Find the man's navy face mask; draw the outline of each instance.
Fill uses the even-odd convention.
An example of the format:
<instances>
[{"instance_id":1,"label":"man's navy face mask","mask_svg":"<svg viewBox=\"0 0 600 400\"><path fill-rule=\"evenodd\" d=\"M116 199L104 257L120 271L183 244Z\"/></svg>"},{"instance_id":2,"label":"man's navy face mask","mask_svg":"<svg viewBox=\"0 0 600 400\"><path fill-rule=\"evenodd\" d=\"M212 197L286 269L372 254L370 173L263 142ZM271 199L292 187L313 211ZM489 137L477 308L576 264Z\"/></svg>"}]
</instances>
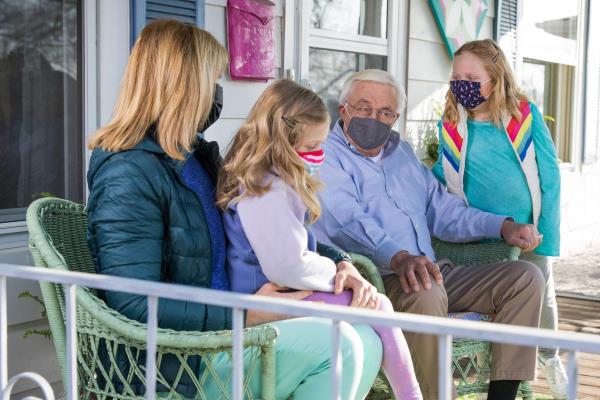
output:
<instances>
[{"instance_id":1,"label":"man's navy face mask","mask_svg":"<svg viewBox=\"0 0 600 400\"><path fill-rule=\"evenodd\" d=\"M366 150L372 150L387 143L391 135L391 126L384 123L376 119L369 118L353 117L346 111L351 118L347 128L347 133L357 146Z\"/></svg>"},{"instance_id":2,"label":"man's navy face mask","mask_svg":"<svg viewBox=\"0 0 600 400\"><path fill-rule=\"evenodd\" d=\"M452 80L450 83L450 90L460 105L470 110L475 108L487 100L481 94L481 86L491 80L483 82L479 82L464 80Z\"/></svg>"}]
</instances>

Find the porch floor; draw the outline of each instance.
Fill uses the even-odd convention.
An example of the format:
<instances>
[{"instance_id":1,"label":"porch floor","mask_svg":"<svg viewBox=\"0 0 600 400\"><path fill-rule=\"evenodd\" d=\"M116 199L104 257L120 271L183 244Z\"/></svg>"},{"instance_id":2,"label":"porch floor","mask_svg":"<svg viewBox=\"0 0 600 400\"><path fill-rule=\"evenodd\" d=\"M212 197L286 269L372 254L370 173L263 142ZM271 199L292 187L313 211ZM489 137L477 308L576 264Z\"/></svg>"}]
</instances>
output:
<instances>
[{"instance_id":1,"label":"porch floor","mask_svg":"<svg viewBox=\"0 0 600 400\"><path fill-rule=\"evenodd\" d=\"M600 335L600 299L595 300L583 298L571 298L558 295L557 298L559 313L559 329L568 331L590 333ZM580 353L578 363L579 370L578 381L578 399L600 399L600 354ZM541 370L538 374L538 380L532 384L532 388L535 394L549 395L549 391ZM566 367L567 363L567 353L560 352ZM550 397L540 397L543 398L552 398Z\"/></svg>"}]
</instances>

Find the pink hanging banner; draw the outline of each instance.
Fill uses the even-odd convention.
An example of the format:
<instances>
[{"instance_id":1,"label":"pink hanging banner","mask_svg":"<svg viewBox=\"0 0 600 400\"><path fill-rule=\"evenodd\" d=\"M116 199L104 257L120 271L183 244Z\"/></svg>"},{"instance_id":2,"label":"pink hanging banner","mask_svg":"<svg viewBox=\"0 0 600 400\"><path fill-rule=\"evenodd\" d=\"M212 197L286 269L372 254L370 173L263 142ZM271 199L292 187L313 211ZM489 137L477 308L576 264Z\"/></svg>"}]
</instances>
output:
<instances>
[{"instance_id":1,"label":"pink hanging banner","mask_svg":"<svg viewBox=\"0 0 600 400\"><path fill-rule=\"evenodd\" d=\"M267 0L228 0L227 9L227 19L228 47L230 59L230 75L233 80L267 81L274 78L275 50L274 24L275 18L275 4Z\"/></svg>"}]
</instances>

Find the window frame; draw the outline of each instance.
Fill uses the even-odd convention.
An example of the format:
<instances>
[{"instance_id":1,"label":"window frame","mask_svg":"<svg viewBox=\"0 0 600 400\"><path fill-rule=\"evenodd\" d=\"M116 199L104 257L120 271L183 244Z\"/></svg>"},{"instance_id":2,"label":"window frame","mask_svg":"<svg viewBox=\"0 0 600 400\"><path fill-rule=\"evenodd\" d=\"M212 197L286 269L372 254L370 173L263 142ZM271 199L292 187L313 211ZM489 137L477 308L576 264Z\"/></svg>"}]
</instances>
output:
<instances>
[{"instance_id":1,"label":"window frame","mask_svg":"<svg viewBox=\"0 0 600 400\"><path fill-rule=\"evenodd\" d=\"M582 171L584 153L583 149L584 143L585 115L587 92L586 88L587 70L587 58L589 23L589 15L590 0L578 0L577 4L578 8L577 21L577 64L574 66L575 70L575 75L573 83L575 92L573 103L573 116L571 124L570 147L570 161L562 163L560 166L561 170L574 171ZM517 31L517 63L516 74L519 81L521 77L520 73L524 61L524 57L522 53L522 47L519 42L523 36L523 25L520 17L523 13L523 0L519 0L519 19ZM529 60L538 61L533 58Z\"/></svg>"},{"instance_id":2,"label":"window frame","mask_svg":"<svg viewBox=\"0 0 600 400\"><path fill-rule=\"evenodd\" d=\"M73 133L71 140L77 140L75 144L66 146L64 156L65 160L69 158L69 152L74 152L76 146L80 148L76 151L79 158L76 162L80 165L79 171L73 172L67 169L64 175L65 179L64 186L68 192L70 184L68 177L73 173L80 174L78 178L80 187L79 194L84 202L86 196L85 183L85 168L87 164L85 154L85 139L82 134L84 125L85 114L84 93L84 57L85 51L84 42L86 19L84 14L86 7L81 2L77 2L77 38L78 44L77 55L78 59L77 64L77 71L78 77L77 82L78 88L76 97L76 101L79 107L79 117L77 123L76 130L79 134L78 138ZM15 208L0 208L0 239L6 234L13 234L27 232L26 219L27 207L19 207ZM3 240L0 240L0 249L4 248ZM92 0L94 4L97 0Z\"/></svg>"},{"instance_id":3,"label":"window frame","mask_svg":"<svg viewBox=\"0 0 600 400\"><path fill-rule=\"evenodd\" d=\"M337 51L343 51L382 56L387 57L387 71L393 75L405 89L407 84L408 32L409 2L400 0L388 0L387 15L387 38L333 31L310 27L310 21L312 6L312 0L286 0L286 10L293 6L298 16L294 22L300 25L295 29L295 39L298 55L298 61L293 65L288 61L286 68L297 67L286 74L304 84L310 84L309 77L309 48ZM405 139L406 110L404 109L395 125ZM293 26L286 29L286 39L294 30ZM294 74L296 70L300 71L298 75Z\"/></svg>"}]
</instances>

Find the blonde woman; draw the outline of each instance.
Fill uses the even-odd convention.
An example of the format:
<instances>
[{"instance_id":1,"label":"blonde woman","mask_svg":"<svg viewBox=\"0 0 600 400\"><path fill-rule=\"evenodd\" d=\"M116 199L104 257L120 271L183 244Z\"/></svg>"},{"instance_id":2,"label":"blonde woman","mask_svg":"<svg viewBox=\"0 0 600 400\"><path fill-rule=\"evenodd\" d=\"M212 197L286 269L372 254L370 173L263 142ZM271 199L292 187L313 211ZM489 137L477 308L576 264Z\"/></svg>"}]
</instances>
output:
<instances>
[{"instance_id":1,"label":"blonde woman","mask_svg":"<svg viewBox=\"0 0 600 400\"><path fill-rule=\"evenodd\" d=\"M359 274L346 253L318 244L309 226L319 218L321 210L317 197L318 181L315 175L325 158L321 146L328 134L330 121L326 107L317 94L289 80L278 80L271 84L257 100L247 120L237 133L227 154L219 182L218 203L224 211L224 226L229 241L228 252L228 266L232 290L247 293L254 293L267 282L298 290L316 290L306 300L339 305L363 307L390 312L394 312L389 299L380 293ZM383 343L383 367L396 399L407 400L421 400L422 396L413 368L410 352L401 329L375 326L375 330ZM367 393L348 390L342 397L350 399L363 396ZM303 330L298 335L308 335Z\"/></svg>"},{"instance_id":2,"label":"blonde woman","mask_svg":"<svg viewBox=\"0 0 600 400\"><path fill-rule=\"evenodd\" d=\"M560 255L560 176L557 158L551 137L538 108L530 102L517 85L504 53L494 41L486 39L466 43L456 51L453 64L452 76L442 119L439 124L440 134L439 157L432 171L449 191L462 197L473 207L499 215L511 215L516 222L535 226L539 232L538 241L526 244L521 259L532 262L539 267L546 281L545 295L541 313L540 327L557 330L558 325L557 310L551 257ZM554 397L558 399L566 398L567 378L556 348L539 350L539 359ZM516 382L511 386L516 391Z\"/></svg>"},{"instance_id":3,"label":"blonde woman","mask_svg":"<svg viewBox=\"0 0 600 400\"><path fill-rule=\"evenodd\" d=\"M205 129L218 118L222 104L222 95L217 83L228 62L227 51L206 31L174 21L158 21L150 24L142 31L132 51L113 119L93 136L89 146L93 150L88 175L90 194L88 205L89 223L88 242L99 273L154 281L169 282L207 288L227 290L229 285L225 269L226 243L220 214L215 205L214 193L220 159L216 143L209 143L199 138L197 132ZM314 399L325 390L330 380L330 322L301 318L273 323L281 330L276 346L277 377L276 393L277 399ZM342 335L345 380L367 388L372 383L379 367L382 343L371 329L356 330L344 327ZM158 310L159 327L180 330L218 330L231 328L231 309L216 306L160 299ZM163 360L160 373L164 379L157 390L165 390L164 381L185 397L196 397L193 382L205 368L199 356L188 359L190 373L177 378L178 360ZM131 319L145 322L147 309L145 296L105 291L104 297L108 305ZM269 284L261 287L257 294L301 300L312 292L280 293L278 287ZM213 359L214 370L226 378L231 372L230 356L224 352ZM268 322L284 317L249 310L246 319L247 326ZM122 374L129 374L130 368L127 356L117 351L110 356L104 348L100 358L116 357ZM249 388L256 398L260 396L259 369L254 367ZM205 384L206 398L218 398L219 389L209 378ZM144 394L143 382L138 382L133 387L137 394ZM139 361L142 366L145 355L141 355ZM310 334L296 335L299 330Z\"/></svg>"}]
</instances>

